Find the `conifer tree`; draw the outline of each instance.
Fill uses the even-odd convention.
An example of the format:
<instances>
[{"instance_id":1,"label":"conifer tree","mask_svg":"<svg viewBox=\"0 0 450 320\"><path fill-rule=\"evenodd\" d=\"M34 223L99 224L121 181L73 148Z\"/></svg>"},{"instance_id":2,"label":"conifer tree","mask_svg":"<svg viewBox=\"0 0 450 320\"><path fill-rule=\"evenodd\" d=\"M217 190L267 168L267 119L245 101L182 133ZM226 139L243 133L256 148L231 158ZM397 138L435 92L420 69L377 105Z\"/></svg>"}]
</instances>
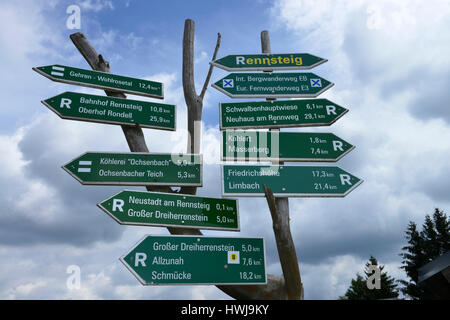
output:
<instances>
[{"instance_id":1,"label":"conifer tree","mask_svg":"<svg viewBox=\"0 0 450 320\"><path fill-rule=\"evenodd\" d=\"M436 208L433 217L434 222L437 233L437 241L440 247L439 256L446 252L450 250L450 221L447 217L444 212Z\"/></svg>"},{"instance_id":2,"label":"conifer tree","mask_svg":"<svg viewBox=\"0 0 450 320\"><path fill-rule=\"evenodd\" d=\"M401 268L405 271L409 279L408 281L404 280L398 281L404 286L400 289L404 294L415 300L420 299L435 299L436 297L426 287L418 285L418 269L435 259L450 249L450 237L449 220L444 212L436 208L432 218L428 215L425 216L425 221L422 227L422 231L419 232L415 223L410 220L406 233L406 238L409 244L401 249L403 252L399 255L403 258Z\"/></svg>"}]
</instances>

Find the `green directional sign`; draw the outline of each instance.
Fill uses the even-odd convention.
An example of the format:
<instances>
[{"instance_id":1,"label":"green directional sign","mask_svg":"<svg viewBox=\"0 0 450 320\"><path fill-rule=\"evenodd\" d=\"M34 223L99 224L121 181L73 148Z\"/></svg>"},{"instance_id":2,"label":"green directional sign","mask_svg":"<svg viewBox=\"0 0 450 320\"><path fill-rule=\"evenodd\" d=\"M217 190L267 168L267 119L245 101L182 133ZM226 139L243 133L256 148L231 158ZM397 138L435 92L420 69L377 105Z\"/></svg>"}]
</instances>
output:
<instances>
[{"instance_id":1,"label":"green directional sign","mask_svg":"<svg viewBox=\"0 0 450 320\"><path fill-rule=\"evenodd\" d=\"M245 129L249 128L279 128L296 127L319 126L329 126L349 111L349 110L326 99L304 99L302 100L285 100L250 102L242 102L220 103L220 129L223 130L228 128L232 129L237 128Z\"/></svg>"},{"instance_id":2,"label":"green directional sign","mask_svg":"<svg viewBox=\"0 0 450 320\"><path fill-rule=\"evenodd\" d=\"M159 236L147 235L128 252L119 259L143 285L171 285L180 284L191 285L222 284L226 285L235 284L266 284L265 255L264 238L240 238L193 236Z\"/></svg>"},{"instance_id":3,"label":"green directional sign","mask_svg":"<svg viewBox=\"0 0 450 320\"><path fill-rule=\"evenodd\" d=\"M66 171L82 184L89 185L158 185L181 186L202 186L202 160L201 155L191 154L168 154L146 153L116 153L86 152L77 158L65 164L62 168Z\"/></svg>"},{"instance_id":4,"label":"green directional sign","mask_svg":"<svg viewBox=\"0 0 450 320\"><path fill-rule=\"evenodd\" d=\"M163 99L163 84L158 82L151 81L122 76L103 72L83 69L60 65L50 65L48 66L34 67L33 70L53 81L78 85L89 87L138 95Z\"/></svg>"},{"instance_id":5,"label":"green directional sign","mask_svg":"<svg viewBox=\"0 0 450 320\"><path fill-rule=\"evenodd\" d=\"M109 198L98 204L98 206L120 224L128 225L149 226L178 227L189 228L210 229L234 231L239 231L239 221L237 200L231 199L214 198L176 194L135 191L131 191L125 190Z\"/></svg>"},{"instance_id":6,"label":"green directional sign","mask_svg":"<svg viewBox=\"0 0 450 320\"><path fill-rule=\"evenodd\" d=\"M312 73L232 73L227 76L212 84L213 87L225 94L233 98L265 98L302 97L316 97L326 90L332 87L334 84Z\"/></svg>"},{"instance_id":7,"label":"green directional sign","mask_svg":"<svg viewBox=\"0 0 450 320\"><path fill-rule=\"evenodd\" d=\"M172 105L141 101L86 94L71 92L65 92L61 94L45 100L41 102L60 117L64 119L123 125L138 124L142 127L148 128L168 130L176 131L176 106Z\"/></svg>"},{"instance_id":8,"label":"green directional sign","mask_svg":"<svg viewBox=\"0 0 450 320\"><path fill-rule=\"evenodd\" d=\"M343 140L331 133L314 133L292 132L254 131L227 130L222 132L222 140L221 159L227 161L245 160L266 161L276 160L281 161L324 161L335 162L354 149L354 146Z\"/></svg>"},{"instance_id":9,"label":"green directional sign","mask_svg":"<svg viewBox=\"0 0 450 320\"><path fill-rule=\"evenodd\" d=\"M222 170L222 190L223 196L264 196L264 190L263 185L270 187L276 197L344 197L362 183L362 180L343 170L337 167L325 166L271 166L241 165L223 165Z\"/></svg>"},{"instance_id":10,"label":"green directional sign","mask_svg":"<svg viewBox=\"0 0 450 320\"><path fill-rule=\"evenodd\" d=\"M306 53L293 53L289 54L254 54L232 55L228 55L222 58L210 62L210 64L228 71L255 71L260 70L264 71L298 69L310 69L327 61L328 60Z\"/></svg>"}]
</instances>

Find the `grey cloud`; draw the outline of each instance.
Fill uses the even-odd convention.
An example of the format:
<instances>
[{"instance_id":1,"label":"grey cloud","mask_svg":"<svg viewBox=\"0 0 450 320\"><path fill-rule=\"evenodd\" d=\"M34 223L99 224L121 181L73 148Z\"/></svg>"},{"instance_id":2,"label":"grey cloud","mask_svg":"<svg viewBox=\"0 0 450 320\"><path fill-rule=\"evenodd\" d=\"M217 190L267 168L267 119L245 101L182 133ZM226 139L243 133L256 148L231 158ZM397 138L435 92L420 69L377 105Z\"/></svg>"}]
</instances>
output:
<instances>
[{"instance_id":1,"label":"grey cloud","mask_svg":"<svg viewBox=\"0 0 450 320\"><path fill-rule=\"evenodd\" d=\"M410 78L415 79L417 84L411 88L414 92L416 97L409 104L409 109L412 115L421 120L425 120L441 118L450 124L450 111L449 107L450 95L450 70L442 70L442 73L436 74L432 72L420 71L414 73L410 75Z\"/></svg>"},{"instance_id":2,"label":"grey cloud","mask_svg":"<svg viewBox=\"0 0 450 320\"><path fill-rule=\"evenodd\" d=\"M4 208L8 215L2 217L2 223L0 227L0 243L4 245L15 246L33 246L45 244L70 244L76 246L86 246L98 241L107 242L117 240L121 233L119 227L107 221L107 215L103 216L99 209L92 203L85 201L81 201L73 205L67 204L57 205L51 198L45 199L36 207L19 208L14 204L8 203ZM39 215L47 215L46 210L54 210L56 204L58 211L52 214L55 215L48 219L46 217L40 218ZM59 194L62 202L70 196Z\"/></svg>"},{"instance_id":3,"label":"grey cloud","mask_svg":"<svg viewBox=\"0 0 450 320\"><path fill-rule=\"evenodd\" d=\"M0 243L13 246L33 246L41 244L70 244L76 246L86 246L99 241L106 242L118 240L123 231L119 226L97 208L96 204L117 192L121 188L90 186L83 186L76 181L61 169L62 159L66 154L52 145L52 140L48 139L47 132L51 135L57 135L57 129L45 130L49 122L43 121L24 131L24 135L19 145L23 158L27 163L23 169L23 175L18 175L10 185L5 184L0 191L0 197L4 205L2 210L5 214L0 225Z\"/></svg>"},{"instance_id":4,"label":"grey cloud","mask_svg":"<svg viewBox=\"0 0 450 320\"><path fill-rule=\"evenodd\" d=\"M368 196L364 190L356 190L343 199L322 199L311 205L307 206L301 203L293 206L291 222L292 232L300 262L311 264L321 263L331 257L342 255L351 255L364 259L369 256L384 257L389 260L395 259L403 243L403 230L407 227L409 213L406 209L402 209L402 215L389 220L389 209L384 203L383 195L379 195L376 203L369 204L363 199Z\"/></svg>"},{"instance_id":5,"label":"grey cloud","mask_svg":"<svg viewBox=\"0 0 450 320\"><path fill-rule=\"evenodd\" d=\"M415 191L421 192L429 197L434 201L438 203L442 202L446 203L450 203L450 168L447 166L438 172L434 172L430 170L418 170L415 174L414 181L418 182L411 188Z\"/></svg>"},{"instance_id":6,"label":"grey cloud","mask_svg":"<svg viewBox=\"0 0 450 320\"><path fill-rule=\"evenodd\" d=\"M443 46L439 51L440 44L428 36L421 37L423 42L418 49L414 48L412 43L398 35L395 42L388 32L376 31L368 29L363 15L359 15L347 25L344 41L342 47L351 65L349 72L353 78L354 83L361 87L366 87L387 101L392 101L396 94L413 93L408 105L411 115L421 120L441 118L450 124L450 112L447 106L450 96L448 88L450 84L450 71L446 65L437 71L437 65L430 65L429 59L420 59L420 52L425 53L423 49L427 45L435 51L445 54L446 50ZM408 47L414 51L409 55ZM402 30L406 34L408 30Z\"/></svg>"}]
</instances>

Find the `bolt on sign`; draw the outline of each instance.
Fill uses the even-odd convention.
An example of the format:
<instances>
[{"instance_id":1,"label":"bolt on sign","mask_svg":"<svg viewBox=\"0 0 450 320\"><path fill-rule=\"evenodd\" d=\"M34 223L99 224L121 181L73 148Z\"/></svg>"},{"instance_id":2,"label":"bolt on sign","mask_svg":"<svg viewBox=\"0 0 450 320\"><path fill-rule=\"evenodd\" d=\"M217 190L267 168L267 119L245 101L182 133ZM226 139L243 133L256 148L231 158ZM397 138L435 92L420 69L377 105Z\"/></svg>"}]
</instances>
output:
<instances>
[{"instance_id":1,"label":"bolt on sign","mask_svg":"<svg viewBox=\"0 0 450 320\"><path fill-rule=\"evenodd\" d=\"M159 236L147 235L130 250L119 259L143 285L173 285L177 284L192 285L221 284L225 285L236 284L266 284L265 255L264 238L256 238L209 237L201 236Z\"/></svg>"},{"instance_id":2,"label":"bolt on sign","mask_svg":"<svg viewBox=\"0 0 450 320\"><path fill-rule=\"evenodd\" d=\"M121 224L127 225L148 226L175 227L239 231L239 226L238 205L237 200L233 199L212 198L179 194L174 194L153 192L133 191L125 190L109 198L98 204L99 207L116 221Z\"/></svg>"},{"instance_id":3,"label":"bolt on sign","mask_svg":"<svg viewBox=\"0 0 450 320\"><path fill-rule=\"evenodd\" d=\"M222 138L221 159L225 161L237 161L241 160L258 161L311 161L334 162L340 159L356 147L331 133L276 132L274 131L249 131L227 130L222 132Z\"/></svg>"},{"instance_id":4,"label":"bolt on sign","mask_svg":"<svg viewBox=\"0 0 450 320\"><path fill-rule=\"evenodd\" d=\"M263 128L279 128L296 127L319 126L328 126L332 124L344 115L349 110L326 99L304 99L300 100L286 100L247 102L219 103L220 121L220 130L240 128L242 129Z\"/></svg>"},{"instance_id":5,"label":"bolt on sign","mask_svg":"<svg viewBox=\"0 0 450 320\"><path fill-rule=\"evenodd\" d=\"M202 155L194 154L173 154L151 153L117 153L87 152L62 166L64 170L81 183L87 185L157 185L180 186L202 186Z\"/></svg>"},{"instance_id":6,"label":"bolt on sign","mask_svg":"<svg viewBox=\"0 0 450 320\"><path fill-rule=\"evenodd\" d=\"M293 53L289 54L252 54L228 55L222 58L210 62L210 64L228 71L259 71L257 70L266 71L279 70L302 69L310 69L327 61L328 60L306 53Z\"/></svg>"},{"instance_id":7,"label":"bolt on sign","mask_svg":"<svg viewBox=\"0 0 450 320\"><path fill-rule=\"evenodd\" d=\"M233 98L272 98L295 97L316 97L334 85L334 84L312 73L232 73L212 84L212 86L221 92Z\"/></svg>"},{"instance_id":8,"label":"bolt on sign","mask_svg":"<svg viewBox=\"0 0 450 320\"><path fill-rule=\"evenodd\" d=\"M140 127L175 131L176 129L176 106L172 105L126 99L69 92L65 92L41 102L60 117L64 119L76 120L111 124L130 125L140 124Z\"/></svg>"},{"instance_id":9,"label":"bolt on sign","mask_svg":"<svg viewBox=\"0 0 450 320\"><path fill-rule=\"evenodd\" d=\"M53 81L89 87L138 95L162 99L164 98L163 91L163 84L158 82L139 79L102 72L59 65L48 65L50 66L32 67L33 70Z\"/></svg>"},{"instance_id":10,"label":"bolt on sign","mask_svg":"<svg viewBox=\"0 0 450 320\"><path fill-rule=\"evenodd\" d=\"M265 196L263 184L272 189L274 196L279 197L344 197L364 181L343 170L338 167L326 166L278 166L274 165L270 166L266 165L222 165L222 196L249 196L263 197Z\"/></svg>"}]
</instances>

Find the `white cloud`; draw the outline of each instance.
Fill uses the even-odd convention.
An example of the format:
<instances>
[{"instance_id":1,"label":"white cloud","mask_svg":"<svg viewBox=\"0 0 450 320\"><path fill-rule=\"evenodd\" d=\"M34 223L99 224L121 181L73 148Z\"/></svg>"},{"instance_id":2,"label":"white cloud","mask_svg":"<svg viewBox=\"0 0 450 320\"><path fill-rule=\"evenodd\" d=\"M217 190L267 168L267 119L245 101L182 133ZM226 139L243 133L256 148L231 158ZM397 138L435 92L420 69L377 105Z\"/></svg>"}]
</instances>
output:
<instances>
[{"instance_id":1,"label":"white cloud","mask_svg":"<svg viewBox=\"0 0 450 320\"><path fill-rule=\"evenodd\" d=\"M198 64L204 61L208 58L208 53L207 55L206 51L201 51L200 55L199 56L195 58L194 63L194 64Z\"/></svg>"},{"instance_id":2,"label":"white cloud","mask_svg":"<svg viewBox=\"0 0 450 320\"><path fill-rule=\"evenodd\" d=\"M47 285L47 282L44 280L38 280L31 282L20 285L19 285L11 290L6 298L7 299L22 299L26 297L31 295L34 291Z\"/></svg>"},{"instance_id":3,"label":"white cloud","mask_svg":"<svg viewBox=\"0 0 450 320\"><path fill-rule=\"evenodd\" d=\"M22 155L18 147L18 143L22 138L24 133L24 129L19 129L14 135L10 136L0 136L0 166L5 169L0 171L0 177L5 180L13 177L21 173L24 167L27 163L27 161L23 160Z\"/></svg>"},{"instance_id":4,"label":"white cloud","mask_svg":"<svg viewBox=\"0 0 450 320\"><path fill-rule=\"evenodd\" d=\"M114 6L112 1L104 0L83 0L78 3L80 6L82 10L87 10L97 12L106 9L114 10Z\"/></svg>"}]
</instances>

